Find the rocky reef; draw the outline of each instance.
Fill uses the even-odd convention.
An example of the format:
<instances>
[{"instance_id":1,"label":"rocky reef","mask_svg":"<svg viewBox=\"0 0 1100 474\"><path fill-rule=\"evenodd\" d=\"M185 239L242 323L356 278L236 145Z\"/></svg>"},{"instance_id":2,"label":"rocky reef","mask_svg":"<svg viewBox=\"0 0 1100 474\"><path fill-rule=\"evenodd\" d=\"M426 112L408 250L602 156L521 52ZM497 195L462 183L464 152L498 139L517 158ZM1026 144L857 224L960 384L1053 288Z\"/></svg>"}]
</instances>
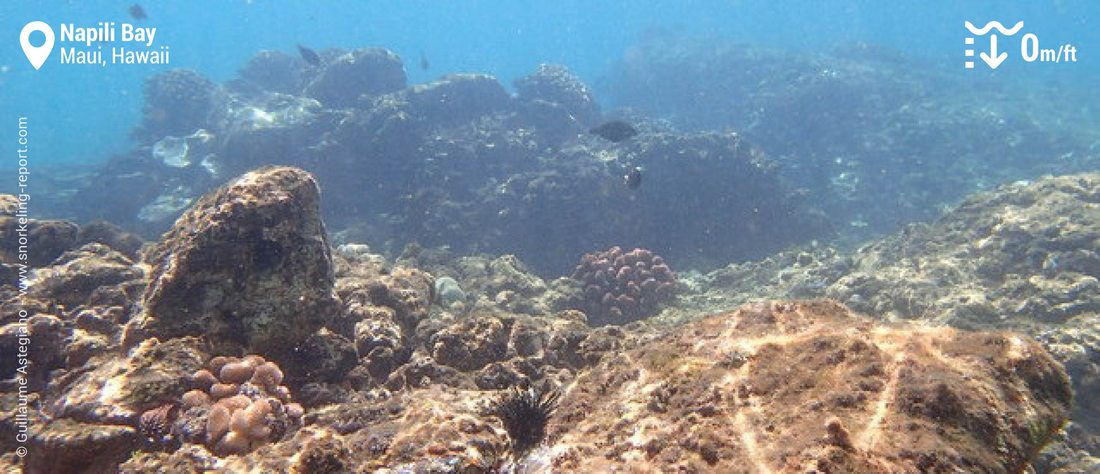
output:
<instances>
[{"instance_id":1,"label":"rocky reef","mask_svg":"<svg viewBox=\"0 0 1100 474\"><path fill-rule=\"evenodd\" d=\"M735 129L777 163L787 185L803 189L839 232L858 242L912 222L936 219L945 205L952 205L972 193L990 190L997 185L1048 174L1067 174L1098 169L1097 131L1082 124L1092 123L1096 108L1088 98L1088 91L1069 82L1037 87L1035 83L959 74L954 64L947 66L872 44L850 42L815 52L798 52L754 44L738 44L716 38L694 38L667 31L652 33L624 54L609 77L610 100L667 119L683 130Z\"/></svg>"},{"instance_id":2,"label":"rocky reef","mask_svg":"<svg viewBox=\"0 0 1100 474\"><path fill-rule=\"evenodd\" d=\"M612 78L622 110L610 108L564 66L544 65L514 82L515 95L488 74L450 74L426 84L408 84L401 58L384 48L324 49L317 65L275 50L257 53L231 81L218 85L194 71L172 70L149 77L136 144L57 197L37 202L79 220L23 218L20 196L0 199L0 468L30 472L551 472L670 471L707 472L1097 472L1100 463L1100 174L1066 174L1096 167L1096 134L1081 117L1056 115L1042 95L1020 95L1014 90L967 85L898 55L863 44L799 54L656 35L626 55ZM608 119L628 120L639 134L617 143L587 132ZM930 219L859 246L839 246L917 219ZM13 454L15 436L26 434L27 456Z\"/></svg>"},{"instance_id":3,"label":"rocky reef","mask_svg":"<svg viewBox=\"0 0 1100 474\"><path fill-rule=\"evenodd\" d=\"M781 253L762 261L730 266L701 276L687 286L700 290L682 294L680 308L664 315L675 320L762 298L830 297L844 302L855 310L895 320L912 320L971 329L1020 331L1038 339L1068 370L1077 395L1066 447L1057 448L1044 465L1049 469L1071 462L1100 467L1100 428L1092 421L1099 419L1100 341L1097 336L1100 301L1097 283L1100 271L1100 177L1094 172L1011 184L972 197L931 224L910 225L897 234L870 243L848 253L828 248L804 248Z\"/></svg>"},{"instance_id":4,"label":"rocky reef","mask_svg":"<svg viewBox=\"0 0 1100 474\"><path fill-rule=\"evenodd\" d=\"M587 132L604 118L593 91L564 67L546 64L516 81L514 97L492 75L455 73L426 84L407 84L400 58L381 48L322 51L323 64L315 67L279 52L261 52L245 65L236 79L218 86L193 71L173 70L148 79L147 110L137 147L100 167L63 208L83 220L100 218L137 230L151 239L168 229L179 215L204 194L233 177L264 165L291 165L311 172L328 194L322 211L340 243L366 243L393 257L411 242L427 247L447 246L459 254L515 254L540 275L562 274L579 255L615 245L660 249L668 259L697 266L762 257L790 243L824 235L830 225L796 189L781 181L771 159L737 133L679 132L645 116L630 117L643 132L626 143L611 143ZM636 167L645 171L644 185L635 190L623 184L623 175ZM128 189L126 199L119 199L116 189Z\"/></svg>"},{"instance_id":5,"label":"rocky reef","mask_svg":"<svg viewBox=\"0 0 1100 474\"><path fill-rule=\"evenodd\" d=\"M314 177L298 168L270 167L249 172L203 197L136 263L125 251L126 238L103 238L63 252L33 273L26 296L5 285L3 350L11 353L25 330L34 342L33 400L22 406L13 379L5 382L0 417L6 452L21 426L29 425L28 457L0 456L5 466L30 472L94 471L443 472L652 469L787 471L1023 470L1036 461L1059 467L1088 457L1036 455L1050 441L1064 453L1084 449L1060 431L1070 409L1072 386L1088 388L1089 358L1071 349L1096 340L1083 331L1040 334L1039 343L1024 335L995 331L978 332L920 323L885 323L856 314L835 300L757 302L731 312L710 310L778 286L746 291L729 285L739 267L679 276L682 298L653 317L601 327L599 314L569 308L584 292L571 278L543 281L514 257L457 257L445 250L408 246L394 262L358 243L329 249ZM1047 179L1031 186L1010 187L959 209L958 219L981 222L1009 203L1020 216L1061 201L1064 220L1047 223L1068 228L1095 209L1095 176ZM838 292L862 267L844 254L813 249L774 257L789 276L776 279L788 286ZM613 250L588 260L653 273L666 262L651 252ZM1090 240L1062 231L1058 259L1083 254L1073 268L1088 272ZM943 304L907 318L958 323L945 299ZM443 307L440 290L453 284L464 294ZM1026 218L1003 235L1025 243ZM1088 413L1095 405L1087 392L1074 413ZM797 286L799 281L825 275L832 284ZM1000 244L983 247L993 256L1018 246ZM1084 420L1070 425L1075 435L1091 428ZM887 270L890 252L881 254L876 265ZM962 231L961 225L928 228ZM19 322L19 309L33 316ZM761 279L768 264L757 262ZM860 306L872 312L888 306Z\"/></svg>"}]
</instances>

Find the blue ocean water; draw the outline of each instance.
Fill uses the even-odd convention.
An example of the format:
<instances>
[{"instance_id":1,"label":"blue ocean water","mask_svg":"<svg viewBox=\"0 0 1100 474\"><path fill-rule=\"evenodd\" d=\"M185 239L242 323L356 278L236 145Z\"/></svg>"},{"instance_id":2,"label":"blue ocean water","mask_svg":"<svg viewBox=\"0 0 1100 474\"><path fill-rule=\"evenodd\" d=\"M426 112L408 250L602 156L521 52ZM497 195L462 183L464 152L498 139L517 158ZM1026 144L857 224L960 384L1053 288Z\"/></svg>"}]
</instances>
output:
<instances>
[{"instance_id":1,"label":"blue ocean water","mask_svg":"<svg viewBox=\"0 0 1100 474\"><path fill-rule=\"evenodd\" d=\"M0 47L0 101L5 119L28 115L34 120L38 163L97 163L132 146L128 133L140 121L143 79L168 68L192 68L217 82L228 80L245 61L259 50L274 49L293 52L297 42L314 48L380 46L396 51L405 61L410 82L426 82L450 72L478 72L496 75L505 86L545 62L564 64L610 100L614 91L599 90L600 79L640 38L659 30L794 50L814 50L857 41L893 48L911 54L961 64L965 19L980 25L995 19L1009 25L1022 19L1044 48L1071 42L1078 50L1078 63L1023 68L1010 62L997 72L1008 82L1021 77L1052 76L1062 80L1096 81L1100 64L1092 59L1100 44L1096 23L1100 17L1100 4L1086 0L997 2L759 1L491 1L364 1L298 2L259 0L172 2L140 2L150 18L137 22L128 15L129 1L6 2L0 6L0 28L5 32ZM24 58L17 38L23 25L32 20L93 26L98 22L128 22L157 27L156 44L170 46L170 66L60 66L56 50L42 70L33 70ZM426 71L417 66L422 55L431 65Z\"/></svg>"}]
</instances>

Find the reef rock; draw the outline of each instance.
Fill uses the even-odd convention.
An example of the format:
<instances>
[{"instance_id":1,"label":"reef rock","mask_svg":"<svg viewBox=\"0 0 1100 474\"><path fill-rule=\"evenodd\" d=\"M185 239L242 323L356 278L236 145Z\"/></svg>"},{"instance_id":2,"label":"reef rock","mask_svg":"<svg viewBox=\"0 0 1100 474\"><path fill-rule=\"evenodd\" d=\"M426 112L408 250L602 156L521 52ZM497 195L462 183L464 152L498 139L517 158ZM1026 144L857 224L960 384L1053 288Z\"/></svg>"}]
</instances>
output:
<instances>
[{"instance_id":1,"label":"reef rock","mask_svg":"<svg viewBox=\"0 0 1100 474\"><path fill-rule=\"evenodd\" d=\"M1072 395L1065 371L1036 343L1014 334L964 332L944 327L879 326L828 300L809 302L778 302L753 305L688 324L659 339L606 360L574 382L551 421L548 450L533 453L562 471L609 472L640 470L714 472L953 472L1020 472L1065 421Z\"/></svg>"},{"instance_id":2,"label":"reef rock","mask_svg":"<svg viewBox=\"0 0 1100 474\"><path fill-rule=\"evenodd\" d=\"M306 87L305 94L318 100L328 108L347 108L357 105L361 96L375 96L396 91L405 87L406 78L402 62L396 54L381 48L366 48L353 51L338 57L323 65L324 70Z\"/></svg>"},{"instance_id":3,"label":"reef rock","mask_svg":"<svg viewBox=\"0 0 1100 474\"><path fill-rule=\"evenodd\" d=\"M299 92L302 78L303 61L280 51L262 50L257 53L239 70L238 74L241 79L265 90L285 94L291 94Z\"/></svg>"},{"instance_id":4,"label":"reef rock","mask_svg":"<svg viewBox=\"0 0 1100 474\"><path fill-rule=\"evenodd\" d=\"M540 64L534 73L516 80L514 84L517 91L518 98L522 101L543 101L559 105L566 110L573 120L585 125L591 125L600 118L600 108L589 88L583 83L564 66L549 64Z\"/></svg>"},{"instance_id":5,"label":"reef rock","mask_svg":"<svg viewBox=\"0 0 1100 474\"><path fill-rule=\"evenodd\" d=\"M144 313L136 326L146 335L167 338L189 335L204 335L217 351L227 353L243 347L264 355L285 353L320 329L337 310L331 257L324 226L319 215L319 189L311 175L294 167L269 167L248 173L203 198L177 221L175 225L145 257L152 267L150 283L144 295Z\"/></svg>"},{"instance_id":6,"label":"reef rock","mask_svg":"<svg viewBox=\"0 0 1100 474\"><path fill-rule=\"evenodd\" d=\"M30 281L28 291L33 296L54 301L71 308L86 303L93 292L104 287L112 287L128 281L139 280L142 276L141 269L135 266L130 259L102 244L93 243L65 253L55 261L53 265L38 270Z\"/></svg>"},{"instance_id":7,"label":"reef rock","mask_svg":"<svg viewBox=\"0 0 1100 474\"><path fill-rule=\"evenodd\" d=\"M828 288L828 296L843 300L855 309L894 317L917 318L936 313L938 320L959 326L976 327L1025 327L1036 324L1063 323L1075 317L1095 317L1100 305L1100 174L1087 173L1003 186L995 191L974 196L930 226L913 226L896 236L868 245L853 257L854 269Z\"/></svg>"},{"instance_id":8,"label":"reef rock","mask_svg":"<svg viewBox=\"0 0 1100 474\"><path fill-rule=\"evenodd\" d=\"M143 91L145 100L143 122L133 135L149 142L155 141L166 135L188 135L207 125L215 111L215 100L218 95L218 87L208 79L195 71L184 69L174 69L151 76L146 80Z\"/></svg>"},{"instance_id":9,"label":"reef rock","mask_svg":"<svg viewBox=\"0 0 1100 474\"><path fill-rule=\"evenodd\" d=\"M414 117L437 126L441 124L451 125L471 121L481 116L506 110L510 104L510 98L506 90L493 76L481 74L452 74L432 83L414 86L400 92L397 96L409 104L408 110Z\"/></svg>"},{"instance_id":10,"label":"reef rock","mask_svg":"<svg viewBox=\"0 0 1100 474\"><path fill-rule=\"evenodd\" d=\"M13 215L0 216L0 262L9 263L23 263L32 267L38 267L47 265L64 252L78 243L79 227L71 222L56 220L43 220L31 219L27 220L25 232L20 231L21 225L20 218ZM26 261L19 261L19 250L22 245L26 250Z\"/></svg>"}]
</instances>

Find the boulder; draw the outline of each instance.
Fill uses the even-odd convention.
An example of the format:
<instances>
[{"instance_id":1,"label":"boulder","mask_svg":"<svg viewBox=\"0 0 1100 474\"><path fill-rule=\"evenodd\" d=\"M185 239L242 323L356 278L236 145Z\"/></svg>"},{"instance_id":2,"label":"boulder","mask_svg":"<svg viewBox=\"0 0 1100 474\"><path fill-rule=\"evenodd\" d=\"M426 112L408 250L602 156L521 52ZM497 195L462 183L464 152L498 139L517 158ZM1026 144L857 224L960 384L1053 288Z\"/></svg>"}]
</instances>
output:
<instances>
[{"instance_id":1,"label":"boulder","mask_svg":"<svg viewBox=\"0 0 1100 474\"><path fill-rule=\"evenodd\" d=\"M265 355L283 353L305 340L324 325L337 309L330 249L319 211L319 188L311 175L298 169L286 167L267 167L248 173L204 197L192 207L144 258L152 268L150 283L144 295L144 313L137 323L141 333L162 338L196 335L203 336L216 348L245 349Z\"/></svg>"},{"instance_id":2,"label":"boulder","mask_svg":"<svg viewBox=\"0 0 1100 474\"><path fill-rule=\"evenodd\" d=\"M548 462L566 472L631 472L636 470L712 472L1023 472L1035 454L1064 423L1072 397L1066 373L1036 342L1012 333L964 332L946 327L888 326L855 315L837 302L821 300L809 302L776 302L747 305L734 312L712 316L680 328L663 337L606 360L575 381L550 422Z\"/></svg>"}]
</instances>

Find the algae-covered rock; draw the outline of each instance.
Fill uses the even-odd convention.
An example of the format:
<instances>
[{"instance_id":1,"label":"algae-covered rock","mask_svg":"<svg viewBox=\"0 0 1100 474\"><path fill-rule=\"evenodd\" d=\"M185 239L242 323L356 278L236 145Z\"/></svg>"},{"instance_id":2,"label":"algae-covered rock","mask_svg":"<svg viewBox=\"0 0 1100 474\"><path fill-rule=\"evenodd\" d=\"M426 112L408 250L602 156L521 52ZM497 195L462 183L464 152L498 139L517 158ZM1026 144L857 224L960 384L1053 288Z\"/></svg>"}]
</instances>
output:
<instances>
[{"instance_id":1,"label":"algae-covered rock","mask_svg":"<svg viewBox=\"0 0 1100 474\"><path fill-rule=\"evenodd\" d=\"M128 281L138 280L143 276L140 268L136 267L130 259L102 244L91 243L72 251L66 252L50 266L39 270L31 282L29 293L34 296L45 299L51 299L71 308L87 302L90 295L99 288L115 286Z\"/></svg>"},{"instance_id":2,"label":"algae-covered rock","mask_svg":"<svg viewBox=\"0 0 1100 474\"><path fill-rule=\"evenodd\" d=\"M879 472L955 471L1020 472L1065 421L1072 395L1064 370L1035 342L1014 334L964 332L944 327L883 326L853 314L834 301L762 303L704 319L606 361L576 380L551 422L549 456L556 467L566 471L605 472L640 470L690 470L700 472Z\"/></svg>"},{"instance_id":3,"label":"algae-covered rock","mask_svg":"<svg viewBox=\"0 0 1100 474\"><path fill-rule=\"evenodd\" d=\"M78 241L79 226L68 221L29 219L12 215L0 216L0 262L9 263L23 263L33 267L40 267L48 264L64 252L72 248ZM21 246L25 251L26 261L19 260Z\"/></svg>"},{"instance_id":4,"label":"algae-covered rock","mask_svg":"<svg viewBox=\"0 0 1100 474\"><path fill-rule=\"evenodd\" d=\"M216 347L245 348L264 355L284 353L303 341L325 324L336 311L331 254L324 227L319 214L319 189L311 175L294 167L269 167L248 173L203 198L178 220L176 224L146 256L145 261L152 266L150 283L144 295L145 311L138 327L149 335L163 338L200 334Z\"/></svg>"}]
</instances>

